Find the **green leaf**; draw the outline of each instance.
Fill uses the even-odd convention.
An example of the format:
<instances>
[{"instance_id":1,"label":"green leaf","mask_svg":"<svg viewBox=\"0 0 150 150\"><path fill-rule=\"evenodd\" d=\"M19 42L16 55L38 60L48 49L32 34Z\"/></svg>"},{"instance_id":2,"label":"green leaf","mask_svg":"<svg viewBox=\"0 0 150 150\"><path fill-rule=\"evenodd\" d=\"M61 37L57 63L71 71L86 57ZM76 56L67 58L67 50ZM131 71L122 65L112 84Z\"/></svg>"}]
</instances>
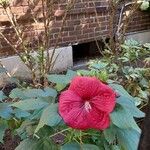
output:
<instances>
[{"instance_id":1,"label":"green leaf","mask_svg":"<svg viewBox=\"0 0 150 150\"><path fill-rule=\"evenodd\" d=\"M29 112L21 110L22 109L14 109L13 113L14 113L15 116L19 119L29 117L31 114Z\"/></svg>"},{"instance_id":2,"label":"green leaf","mask_svg":"<svg viewBox=\"0 0 150 150\"><path fill-rule=\"evenodd\" d=\"M134 99L133 100L135 99L123 88L124 87L118 84L116 84L112 83L114 84L109 84L115 91L116 89L116 92L120 95L124 96L130 99Z\"/></svg>"},{"instance_id":3,"label":"green leaf","mask_svg":"<svg viewBox=\"0 0 150 150\"><path fill-rule=\"evenodd\" d=\"M27 111L32 110L40 109L48 105L48 103L40 100L38 99L27 99L27 100L16 102L12 104L11 105L11 106L19 108L19 109Z\"/></svg>"},{"instance_id":4,"label":"green leaf","mask_svg":"<svg viewBox=\"0 0 150 150\"><path fill-rule=\"evenodd\" d=\"M106 67L108 64L109 63L99 62L100 63L95 63L90 66L99 70L106 68Z\"/></svg>"},{"instance_id":5,"label":"green leaf","mask_svg":"<svg viewBox=\"0 0 150 150\"><path fill-rule=\"evenodd\" d=\"M27 90L23 90L23 95L24 93L25 97L30 98L35 98L41 96L43 94L43 90L39 89L25 89Z\"/></svg>"},{"instance_id":6,"label":"green leaf","mask_svg":"<svg viewBox=\"0 0 150 150\"><path fill-rule=\"evenodd\" d=\"M138 131L139 132L141 131L137 124L136 123L134 119L132 114L128 111L122 107L118 105L117 105L115 109L111 114L110 117L111 115L111 120L113 123L114 124L118 127L122 129L127 129L132 128Z\"/></svg>"},{"instance_id":7,"label":"green leaf","mask_svg":"<svg viewBox=\"0 0 150 150\"><path fill-rule=\"evenodd\" d=\"M76 71L68 70L66 74L67 77L71 79L70 80L74 77L77 76L77 72Z\"/></svg>"},{"instance_id":8,"label":"green leaf","mask_svg":"<svg viewBox=\"0 0 150 150\"><path fill-rule=\"evenodd\" d=\"M134 106L135 104L136 98L131 96L123 87L124 86L122 86L118 84L113 83L109 84L120 96L117 101L117 103L121 104L122 106L124 102L124 105L126 103L130 103L128 106L131 104L130 108L132 105L132 109L133 107L134 109L133 113L135 110L136 108L136 113L137 112L137 108L134 107L136 106ZM143 117L144 115L145 114L141 112L142 113L138 115L140 116L136 115L134 116L136 117ZM134 105L133 104L134 102ZM139 112L141 111L138 111Z\"/></svg>"},{"instance_id":9,"label":"green leaf","mask_svg":"<svg viewBox=\"0 0 150 150\"><path fill-rule=\"evenodd\" d=\"M0 103L0 117L4 118L5 119L10 119L12 111L13 111L11 107L10 108L9 104L5 103Z\"/></svg>"},{"instance_id":10,"label":"green leaf","mask_svg":"<svg viewBox=\"0 0 150 150\"><path fill-rule=\"evenodd\" d=\"M85 76L89 76L90 75L90 71L86 70L78 70L77 73L79 75Z\"/></svg>"},{"instance_id":11,"label":"green leaf","mask_svg":"<svg viewBox=\"0 0 150 150\"><path fill-rule=\"evenodd\" d=\"M5 131L8 127L7 123L5 122L7 121L1 120L0 123L0 142L3 143L3 139L5 132Z\"/></svg>"},{"instance_id":12,"label":"green leaf","mask_svg":"<svg viewBox=\"0 0 150 150\"><path fill-rule=\"evenodd\" d=\"M0 91L0 99L1 103L3 100L7 98L8 97L4 95L3 91Z\"/></svg>"},{"instance_id":13,"label":"green leaf","mask_svg":"<svg viewBox=\"0 0 150 150\"><path fill-rule=\"evenodd\" d=\"M58 84L65 85L69 84L72 78L78 74L74 71L68 70L66 74L67 75L61 75L55 74L47 75L48 81L50 81L50 82Z\"/></svg>"},{"instance_id":14,"label":"green leaf","mask_svg":"<svg viewBox=\"0 0 150 150\"><path fill-rule=\"evenodd\" d=\"M54 89L47 87L43 90L41 89L27 89L23 91L23 93L25 96L25 97L29 98L44 97L50 97L50 96L55 98L57 95L57 91Z\"/></svg>"},{"instance_id":15,"label":"green leaf","mask_svg":"<svg viewBox=\"0 0 150 150\"><path fill-rule=\"evenodd\" d=\"M33 146L38 142L32 139L28 139L30 138L26 139L21 142L20 142L19 146L17 146L15 150L27 150L28 147L28 150L36 150L32 148L34 147Z\"/></svg>"},{"instance_id":16,"label":"green leaf","mask_svg":"<svg viewBox=\"0 0 150 150\"><path fill-rule=\"evenodd\" d=\"M80 145L76 143L68 143L70 144L66 144L61 147L61 150L82 150L80 149L85 150L99 150L99 149L96 145L90 144L84 144Z\"/></svg>"},{"instance_id":17,"label":"green leaf","mask_svg":"<svg viewBox=\"0 0 150 150\"><path fill-rule=\"evenodd\" d=\"M32 150L58 150L58 149L57 145L52 142L50 138L43 138L45 139L38 140L38 142L37 143L33 145Z\"/></svg>"},{"instance_id":18,"label":"green leaf","mask_svg":"<svg viewBox=\"0 0 150 150\"><path fill-rule=\"evenodd\" d=\"M21 139L23 140L30 136L32 134L33 135L35 127L34 125L36 122L37 121L32 121L25 119L26 120L22 122L20 126L20 127L15 130Z\"/></svg>"},{"instance_id":19,"label":"green leaf","mask_svg":"<svg viewBox=\"0 0 150 150\"><path fill-rule=\"evenodd\" d=\"M61 91L67 86L62 84L57 84L55 87L56 90L60 92Z\"/></svg>"},{"instance_id":20,"label":"green leaf","mask_svg":"<svg viewBox=\"0 0 150 150\"><path fill-rule=\"evenodd\" d=\"M35 134L37 135L41 138L49 137L51 135L55 133L53 132L56 132L55 128L48 126L45 125L45 126L38 131L39 132Z\"/></svg>"},{"instance_id":21,"label":"green leaf","mask_svg":"<svg viewBox=\"0 0 150 150\"><path fill-rule=\"evenodd\" d=\"M45 89L44 87L44 92L42 96L44 97L48 97L49 96L55 98L56 98L57 94L57 91L54 89L47 87Z\"/></svg>"},{"instance_id":22,"label":"green leaf","mask_svg":"<svg viewBox=\"0 0 150 150\"><path fill-rule=\"evenodd\" d=\"M117 145L112 145L111 148L111 150L121 150L121 148Z\"/></svg>"},{"instance_id":23,"label":"green leaf","mask_svg":"<svg viewBox=\"0 0 150 150\"><path fill-rule=\"evenodd\" d=\"M110 144L114 142L116 138L116 129L115 131L112 125L109 125L111 126L103 131L105 138L106 139L109 144L110 142Z\"/></svg>"},{"instance_id":24,"label":"green leaf","mask_svg":"<svg viewBox=\"0 0 150 150\"><path fill-rule=\"evenodd\" d=\"M16 88L12 90L9 96L10 98L14 99L18 98L23 100L28 98L24 95L23 90L23 89Z\"/></svg>"},{"instance_id":25,"label":"green leaf","mask_svg":"<svg viewBox=\"0 0 150 150\"><path fill-rule=\"evenodd\" d=\"M98 77L100 80L106 82L108 80L109 76L106 70L102 70L104 71L99 72Z\"/></svg>"},{"instance_id":26,"label":"green leaf","mask_svg":"<svg viewBox=\"0 0 150 150\"><path fill-rule=\"evenodd\" d=\"M98 146L91 144L82 144L82 146L81 146L83 150L99 150Z\"/></svg>"},{"instance_id":27,"label":"green leaf","mask_svg":"<svg viewBox=\"0 0 150 150\"><path fill-rule=\"evenodd\" d=\"M13 98L18 98L24 100L30 98L45 97L51 97L56 98L57 94L57 91L54 89L47 87L42 90L43 89L21 89L17 88L12 90L10 94L10 97Z\"/></svg>"},{"instance_id":28,"label":"green leaf","mask_svg":"<svg viewBox=\"0 0 150 150\"><path fill-rule=\"evenodd\" d=\"M58 109L58 105L56 104L52 104L50 105L46 108L45 109L43 112L38 125L35 131L35 133L39 131L39 129L43 127L45 125L52 126L56 126L62 119L58 113L57 111Z\"/></svg>"},{"instance_id":29,"label":"green leaf","mask_svg":"<svg viewBox=\"0 0 150 150\"><path fill-rule=\"evenodd\" d=\"M120 129L117 128L117 135L119 143L119 145L120 145L126 150L137 150L138 148L139 141L140 137L140 132L139 134L136 130L132 129L128 129L124 130Z\"/></svg>"},{"instance_id":30,"label":"green leaf","mask_svg":"<svg viewBox=\"0 0 150 150\"><path fill-rule=\"evenodd\" d=\"M121 105L123 107L125 108L123 109L127 109L134 117L139 118L143 117L146 115L135 106L135 102L132 100L124 96L119 96L121 97L117 98L117 103Z\"/></svg>"},{"instance_id":31,"label":"green leaf","mask_svg":"<svg viewBox=\"0 0 150 150\"><path fill-rule=\"evenodd\" d=\"M41 115L43 111L43 108L35 110L34 110L33 114L29 116L29 119L32 120L40 119Z\"/></svg>"},{"instance_id":32,"label":"green leaf","mask_svg":"<svg viewBox=\"0 0 150 150\"><path fill-rule=\"evenodd\" d=\"M62 75L52 74L53 75L49 75L47 76L48 80L49 81L53 83L59 84L63 84L67 85L70 81L70 77L69 79L66 75Z\"/></svg>"}]
</instances>

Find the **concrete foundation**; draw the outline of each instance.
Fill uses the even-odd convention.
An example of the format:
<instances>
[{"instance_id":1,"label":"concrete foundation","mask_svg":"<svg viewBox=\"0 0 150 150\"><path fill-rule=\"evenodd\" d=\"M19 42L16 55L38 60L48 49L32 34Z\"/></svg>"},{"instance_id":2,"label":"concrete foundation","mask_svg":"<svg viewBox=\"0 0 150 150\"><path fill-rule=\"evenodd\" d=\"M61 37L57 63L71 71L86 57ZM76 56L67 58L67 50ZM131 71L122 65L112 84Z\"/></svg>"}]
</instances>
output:
<instances>
[{"instance_id":1,"label":"concrete foundation","mask_svg":"<svg viewBox=\"0 0 150 150\"><path fill-rule=\"evenodd\" d=\"M72 67L73 65L73 64L72 47L70 46L66 47L64 47L56 49L55 54L53 58L53 62L56 59L55 64L53 68L53 72L58 72L65 71L67 69ZM30 78L30 72L23 62L22 62L18 56L10 56L12 57L2 58L1 57L0 61L5 67L11 75L19 77L28 78ZM1 86L4 82L8 82L7 81L6 75L2 74L0 74L0 84ZM49 50L50 55L52 54L52 50ZM35 55L36 55L36 53L32 54ZM57 57L57 59L55 58Z\"/></svg>"},{"instance_id":2,"label":"concrete foundation","mask_svg":"<svg viewBox=\"0 0 150 150\"><path fill-rule=\"evenodd\" d=\"M127 34L126 38L128 39L132 39L131 38L140 42L141 43L150 43L150 29L149 31L135 32L134 32Z\"/></svg>"}]
</instances>

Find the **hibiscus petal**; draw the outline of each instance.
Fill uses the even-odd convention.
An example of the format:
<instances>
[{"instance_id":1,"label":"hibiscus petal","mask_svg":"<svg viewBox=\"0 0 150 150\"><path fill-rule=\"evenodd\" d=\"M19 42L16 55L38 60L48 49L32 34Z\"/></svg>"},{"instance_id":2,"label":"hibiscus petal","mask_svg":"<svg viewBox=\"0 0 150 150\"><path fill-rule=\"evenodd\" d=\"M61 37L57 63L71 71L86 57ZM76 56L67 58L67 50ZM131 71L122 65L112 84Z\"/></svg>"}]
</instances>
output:
<instances>
[{"instance_id":1,"label":"hibiscus petal","mask_svg":"<svg viewBox=\"0 0 150 150\"><path fill-rule=\"evenodd\" d=\"M69 90L72 90L73 91L81 97L82 99L87 100L88 100L95 96L100 92L101 88L101 83L103 82L101 82L97 79L94 77L82 77L78 76L73 79L69 88Z\"/></svg>"},{"instance_id":2,"label":"hibiscus petal","mask_svg":"<svg viewBox=\"0 0 150 150\"><path fill-rule=\"evenodd\" d=\"M67 90L63 92L62 92L59 98L59 112L62 117L66 116L73 108L80 108L82 104L82 99L72 91L68 90Z\"/></svg>"},{"instance_id":3,"label":"hibiscus petal","mask_svg":"<svg viewBox=\"0 0 150 150\"><path fill-rule=\"evenodd\" d=\"M69 126L76 129L85 130L90 128L89 124L88 123L87 114L84 110L83 108L75 108L71 110L67 115L63 117L65 123Z\"/></svg>"},{"instance_id":4,"label":"hibiscus petal","mask_svg":"<svg viewBox=\"0 0 150 150\"><path fill-rule=\"evenodd\" d=\"M107 92L100 94L102 95L97 96L92 99L90 100L92 101L90 101L93 106L102 111L110 113L111 112L112 112L115 106L116 100L115 102L116 97L115 93L108 90Z\"/></svg>"},{"instance_id":5,"label":"hibiscus petal","mask_svg":"<svg viewBox=\"0 0 150 150\"><path fill-rule=\"evenodd\" d=\"M108 114L104 112L100 111L99 111L95 108L96 109L93 108L89 113L87 116L89 125L90 125L90 128L96 129L103 130L109 127L110 123L110 118Z\"/></svg>"}]
</instances>

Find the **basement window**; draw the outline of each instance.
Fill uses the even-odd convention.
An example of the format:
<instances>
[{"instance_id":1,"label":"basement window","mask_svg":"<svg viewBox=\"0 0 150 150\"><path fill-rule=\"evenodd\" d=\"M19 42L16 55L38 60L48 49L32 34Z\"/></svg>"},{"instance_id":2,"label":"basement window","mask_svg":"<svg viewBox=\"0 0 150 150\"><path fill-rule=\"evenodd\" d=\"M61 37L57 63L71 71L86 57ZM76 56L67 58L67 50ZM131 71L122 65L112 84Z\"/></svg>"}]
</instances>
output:
<instances>
[{"instance_id":1,"label":"basement window","mask_svg":"<svg viewBox=\"0 0 150 150\"><path fill-rule=\"evenodd\" d=\"M81 69L83 65L84 67L88 61L92 59L95 59L101 56L101 55L97 46L96 42L94 41L92 42L84 43L76 45L73 45L73 63L74 67L79 66L81 66ZM101 50L104 48L104 44L100 41L98 41L98 44Z\"/></svg>"}]
</instances>

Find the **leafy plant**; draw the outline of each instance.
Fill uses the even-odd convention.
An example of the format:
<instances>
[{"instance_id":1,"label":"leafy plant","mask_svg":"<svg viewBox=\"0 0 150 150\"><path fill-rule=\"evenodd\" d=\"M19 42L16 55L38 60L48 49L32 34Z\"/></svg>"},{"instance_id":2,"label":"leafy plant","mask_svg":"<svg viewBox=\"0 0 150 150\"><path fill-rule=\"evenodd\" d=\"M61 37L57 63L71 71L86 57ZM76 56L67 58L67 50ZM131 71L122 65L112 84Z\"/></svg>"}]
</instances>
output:
<instances>
[{"instance_id":1,"label":"leafy plant","mask_svg":"<svg viewBox=\"0 0 150 150\"><path fill-rule=\"evenodd\" d=\"M29 149L36 150L45 150L49 149L56 150L68 150L71 148L77 150L81 149L106 150L106 149L111 150L116 149L136 150L138 145L139 140L141 131L136 122L134 118L139 118L144 117L144 113L137 108L135 104L135 98L130 95L124 88L115 81L109 80L108 73L105 73L109 64L102 63L97 65L90 65L89 70L80 71L76 72L69 70L67 71L66 75L62 75L52 74L47 76L50 86L42 89L32 88L34 87L22 88L18 87L12 90L9 95L9 99L10 97L12 102L2 101L7 98L1 90L0 116L1 118L0 134L1 132L0 141L3 142L3 138L6 128L10 128L13 132L13 134L20 136L21 140L19 145L15 150L25 150L27 146ZM68 86L72 78L78 74L89 76L95 76L99 79L102 80L111 86L118 94L117 103L115 109L111 114L111 124L109 128L103 131L95 130L92 129L88 130L78 130L68 127L63 121L61 117L58 112L58 98L60 91L61 91Z\"/></svg>"}]
</instances>

